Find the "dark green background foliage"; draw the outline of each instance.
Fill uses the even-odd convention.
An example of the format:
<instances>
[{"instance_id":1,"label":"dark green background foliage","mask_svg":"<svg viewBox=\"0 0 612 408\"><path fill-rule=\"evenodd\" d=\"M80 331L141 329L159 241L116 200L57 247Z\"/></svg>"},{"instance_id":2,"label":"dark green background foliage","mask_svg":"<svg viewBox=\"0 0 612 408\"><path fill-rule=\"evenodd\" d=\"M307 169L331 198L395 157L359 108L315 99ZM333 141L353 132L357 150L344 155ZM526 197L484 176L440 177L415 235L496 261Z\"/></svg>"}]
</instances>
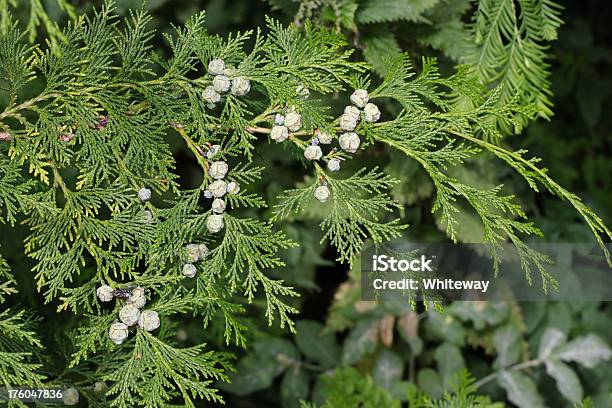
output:
<instances>
[{"instance_id":1,"label":"dark green background foliage","mask_svg":"<svg viewBox=\"0 0 612 408\"><path fill-rule=\"evenodd\" d=\"M612 344L612 305L605 303L456 303L444 306L444 312L391 304L374 305L359 302L358 265L350 269L335 262L336 250L320 243L322 237L316 213L280 223L282 230L301 247L284 250L281 255L287 265L276 273L302 295L288 301L299 310L295 335L275 325L268 327L258 300L248 308L242 323L248 327L246 348L229 348L238 355L231 384L219 384L228 407L296 407L302 406L347 407L374 407L433 406L453 386L457 393L446 397L459 406L504 406L572 406L590 395L594 407L612 407L612 363L592 366L587 357L567 357L572 350L587 349L606 355L606 344ZM612 97L612 4L604 0L565 3L558 35L532 36L535 51L510 63L515 68L472 65L472 73L491 86L498 82L495 72L520 69L530 57L542 70L539 81L525 88L510 75L502 76L507 85L503 99L511 99L516 86L524 101L537 103L541 119L528 123L524 119L498 143L514 150L527 147L534 156L541 157L552 178L581 197L609 226L612 222L612 115L608 113ZM419 70L421 56L438 56L442 73L451 74L457 63L473 64L478 53L477 24L470 25L477 6L468 0L314 0L310 1L272 0L266 2L249 0L177 1L151 0L145 6L153 15L154 51L164 57L171 53L161 35L205 8L207 28L218 35L265 26L265 15L302 25L308 19L341 31L358 50L355 60L366 59L378 74L385 74L387 59L406 50ZM70 313L56 314L57 303L44 304L32 278L33 261L23 255L23 240L28 231L22 226L0 225L1 249L16 276L19 295L9 296L3 308L16 306L33 312L33 323L45 347L42 373L63 383L74 383L87 392L87 373L66 370L72 346L67 335L78 324ZM546 194L535 194L502 162L481 156L460 169L461 177L483 187L503 183L507 192L515 194L548 241L591 242L590 232L571 207ZM410 225L409 237L416 241L445 241L444 225L438 216L430 214L435 190L424 171L403 156L379 146L354 167L378 165L402 182L391 191L401 206L402 221ZM270 144L260 144L254 154L255 164L264 166L263 178L249 189L259 192L272 204L279 194L304 180L304 167L284 150ZM185 318L166 330L177 332L175 341L183 347L206 343L214 349L227 350L222 325L213 324L204 330L199 319ZM169 135L180 183L185 188L198 187L201 169L178 138ZM457 235L464 242L482 239L475 216L465 212ZM51 19L62 24L70 18L54 1L42 1ZM28 7L1 0L26 26L31 14ZM76 15L89 12L98 2L74 1ZM139 0L119 1L119 14L140 6ZM41 39L54 29L43 22L31 32ZM345 97L334 95L324 100L335 108L343 108ZM543 356L541 348L555 341L559 341L555 354ZM249 210L248 216L270 218L271 209ZM539 359L524 370L502 370ZM517 27L529 16L516 14ZM558 23L554 6L551 26ZM32 90L42 85L34 81Z\"/></svg>"}]
</instances>

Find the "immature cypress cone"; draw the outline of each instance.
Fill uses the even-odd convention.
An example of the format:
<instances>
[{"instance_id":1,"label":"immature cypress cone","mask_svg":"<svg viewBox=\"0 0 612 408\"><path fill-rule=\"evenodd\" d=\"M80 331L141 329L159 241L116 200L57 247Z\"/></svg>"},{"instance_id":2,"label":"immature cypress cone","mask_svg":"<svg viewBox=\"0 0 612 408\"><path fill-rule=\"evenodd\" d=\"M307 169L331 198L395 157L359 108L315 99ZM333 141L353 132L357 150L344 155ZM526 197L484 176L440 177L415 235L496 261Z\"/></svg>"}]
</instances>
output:
<instances>
[{"instance_id":1,"label":"immature cypress cone","mask_svg":"<svg viewBox=\"0 0 612 408\"><path fill-rule=\"evenodd\" d=\"M223 60L221 59L214 59L209 62L208 67L208 72L212 75L220 75L224 73L225 68L225 64Z\"/></svg>"},{"instance_id":2,"label":"immature cypress cone","mask_svg":"<svg viewBox=\"0 0 612 408\"><path fill-rule=\"evenodd\" d=\"M208 215L207 224L207 228L210 233L216 233L222 230L224 226L224 224L223 215L219 214L213 214L209 216Z\"/></svg>"},{"instance_id":3,"label":"immature cypress cone","mask_svg":"<svg viewBox=\"0 0 612 408\"><path fill-rule=\"evenodd\" d=\"M212 194L216 198L224 196L227 192L227 183L223 180L215 180L214 182L209 185L209 190Z\"/></svg>"},{"instance_id":4,"label":"immature cypress cone","mask_svg":"<svg viewBox=\"0 0 612 408\"><path fill-rule=\"evenodd\" d=\"M96 291L96 294L100 301L104 302L108 302L112 300L113 298L113 292L114 292L113 288L108 285L103 285L99 287L98 287Z\"/></svg>"},{"instance_id":5,"label":"immature cypress cone","mask_svg":"<svg viewBox=\"0 0 612 408\"><path fill-rule=\"evenodd\" d=\"M249 92L251 87L249 78L244 77L235 77L232 81L231 93L236 96L244 96Z\"/></svg>"},{"instance_id":6,"label":"immature cypress cone","mask_svg":"<svg viewBox=\"0 0 612 408\"><path fill-rule=\"evenodd\" d=\"M143 202L150 200L151 196L151 190L145 187L142 187L138 192L137 194L140 201Z\"/></svg>"},{"instance_id":7,"label":"immature cypress cone","mask_svg":"<svg viewBox=\"0 0 612 408\"><path fill-rule=\"evenodd\" d=\"M93 389L94 393L101 394L105 394L108 389L108 388L107 384L103 381L99 381L95 383L94 384Z\"/></svg>"},{"instance_id":8,"label":"immature cypress cone","mask_svg":"<svg viewBox=\"0 0 612 408\"><path fill-rule=\"evenodd\" d=\"M137 323L140 315L139 309L135 305L127 304L121 308L119 312L119 318L125 325L131 326Z\"/></svg>"},{"instance_id":9,"label":"immature cypress cone","mask_svg":"<svg viewBox=\"0 0 612 408\"><path fill-rule=\"evenodd\" d=\"M223 75L217 75L213 80L213 87L216 92L220 94L224 93L229 91L231 87L231 81L227 76Z\"/></svg>"},{"instance_id":10,"label":"immature cypress cone","mask_svg":"<svg viewBox=\"0 0 612 408\"><path fill-rule=\"evenodd\" d=\"M320 186L315 189L314 196L321 202L326 202L328 199L330 195L330 191L328 187L324 185L323 185L321 186Z\"/></svg>"},{"instance_id":11,"label":"immature cypress cone","mask_svg":"<svg viewBox=\"0 0 612 408\"><path fill-rule=\"evenodd\" d=\"M198 244L197 243L198 253L199 254L198 256L199 260L203 260L207 257L209 253L209 249L206 244L202 243Z\"/></svg>"},{"instance_id":12,"label":"immature cypress cone","mask_svg":"<svg viewBox=\"0 0 612 408\"><path fill-rule=\"evenodd\" d=\"M61 400L62 398L62 402L66 405L74 405L78 404L79 400L79 393L77 389L73 387L71 387L64 390L63 389Z\"/></svg>"},{"instance_id":13,"label":"immature cypress cone","mask_svg":"<svg viewBox=\"0 0 612 408\"><path fill-rule=\"evenodd\" d=\"M186 277L188 278L192 278L196 276L197 272L196 266L191 263L188 263L183 266L182 270L182 274Z\"/></svg>"},{"instance_id":14,"label":"immature cypress cone","mask_svg":"<svg viewBox=\"0 0 612 408\"><path fill-rule=\"evenodd\" d=\"M220 102L221 98L221 95L211 86L207 86L202 92L202 99L209 104L215 105L213 104Z\"/></svg>"},{"instance_id":15,"label":"immature cypress cone","mask_svg":"<svg viewBox=\"0 0 612 408\"><path fill-rule=\"evenodd\" d=\"M321 145L322 144L326 144L324 145L330 144L333 140L333 135L330 134L321 130L317 129L315 133L315 137Z\"/></svg>"},{"instance_id":16,"label":"immature cypress cone","mask_svg":"<svg viewBox=\"0 0 612 408\"><path fill-rule=\"evenodd\" d=\"M197 244L189 244L184 247L186 254L187 258L185 259L190 263L197 262L199 259L200 252Z\"/></svg>"},{"instance_id":17,"label":"immature cypress cone","mask_svg":"<svg viewBox=\"0 0 612 408\"><path fill-rule=\"evenodd\" d=\"M285 141L288 137L288 128L285 126L274 126L271 131L270 135L272 140L275 140L277 143Z\"/></svg>"},{"instance_id":18,"label":"immature cypress cone","mask_svg":"<svg viewBox=\"0 0 612 408\"><path fill-rule=\"evenodd\" d=\"M340 147L344 150L349 153L355 153L360 145L360 140L358 134L352 132L342 134L339 138Z\"/></svg>"},{"instance_id":19,"label":"immature cypress cone","mask_svg":"<svg viewBox=\"0 0 612 408\"><path fill-rule=\"evenodd\" d=\"M366 122L370 122L371 123L376 122L380 119L381 113L379 109L376 105L372 103L368 103L364 108L364 118Z\"/></svg>"},{"instance_id":20,"label":"immature cypress cone","mask_svg":"<svg viewBox=\"0 0 612 408\"><path fill-rule=\"evenodd\" d=\"M153 221L153 214L148 210L144 210L141 214L141 218L142 222L147 223L152 223Z\"/></svg>"},{"instance_id":21,"label":"immature cypress cone","mask_svg":"<svg viewBox=\"0 0 612 408\"><path fill-rule=\"evenodd\" d=\"M212 204L212 208L213 212L219 214L224 212L226 207L226 204L224 200L220 198L216 198L213 202Z\"/></svg>"},{"instance_id":22,"label":"immature cypress cone","mask_svg":"<svg viewBox=\"0 0 612 408\"><path fill-rule=\"evenodd\" d=\"M294 132L298 131L301 127L302 123L302 119L300 114L296 112L289 112L285 117L284 124L288 129L290 131Z\"/></svg>"},{"instance_id":23,"label":"immature cypress cone","mask_svg":"<svg viewBox=\"0 0 612 408\"><path fill-rule=\"evenodd\" d=\"M130 304L140 309L141 308L145 306L146 302L146 296L144 288L140 287L135 287L137 288L132 289L130 297L127 298L126 301L127 304Z\"/></svg>"},{"instance_id":24,"label":"immature cypress cone","mask_svg":"<svg viewBox=\"0 0 612 408\"><path fill-rule=\"evenodd\" d=\"M360 111L357 107L349 105L350 106L346 106L344 110L344 114L354 118L355 121L358 121L360 118Z\"/></svg>"},{"instance_id":25,"label":"immature cypress cone","mask_svg":"<svg viewBox=\"0 0 612 408\"><path fill-rule=\"evenodd\" d=\"M311 145L306 148L304 152L304 157L308 160L319 160L322 156L322 151L320 147L319 146Z\"/></svg>"},{"instance_id":26,"label":"immature cypress cone","mask_svg":"<svg viewBox=\"0 0 612 408\"><path fill-rule=\"evenodd\" d=\"M227 193L230 194L237 194L240 190L240 186L235 182L233 181L227 184Z\"/></svg>"},{"instance_id":27,"label":"immature cypress cone","mask_svg":"<svg viewBox=\"0 0 612 408\"><path fill-rule=\"evenodd\" d=\"M331 171L339 171L340 169L340 160L336 158L333 158L329 160L327 164L327 168Z\"/></svg>"},{"instance_id":28,"label":"immature cypress cone","mask_svg":"<svg viewBox=\"0 0 612 408\"><path fill-rule=\"evenodd\" d=\"M209 170L209 174L212 178L217 179L222 179L226 176L229 169L229 168L226 162L222 161L214 161L210 166Z\"/></svg>"},{"instance_id":29,"label":"immature cypress cone","mask_svg":"<svg viewBox=\"0 0 612 408\"><path fill-rule=\"evenodd\" d=\"M345 131L351 131L355 129L357 125L357 121L354 117L347 114L344 114L340 116L339 123L341 129Z\"/></svg>"},{"instance_id":30,"label":"immature cypress cone","mask_svg":"<svg viewBox=\"0 0 612 408\"><path fill-rule=\"evenodd\" d=\"M127 303L132 305L140 309L146 305L146 298L143 294L143 296L133 296L127 299Z\"/></svg>"},{"instance_id":31,"label":"immature cypress cone","mask_svg":"<svg viewBox=\"0 0 612 408\"><path fill-rule=\"evenodd\" d=\"M122 344L128 336L128 326L123 323L113 323L109 329L109 338L116 344Z\"/></svg>"},{"instance_id":32,"label":"immature cypress cone","mask_svg":"<svg viewBox=\"0 0 612 408\"><path fill-rule=\"evenodd\" d=\"M350 99L353 104L359 108L364 108L366 104L367 104L369 100L369 96L367 91L363 89L358 89L353 92L353 93L350 98Z\"/></svg>"},{"instance_id":33,"label":"immature cypress cone","mask_svg":"<svg viewBox=\"0 0 612 408\"><path fill-rule=\"evenodd\" d=\"M139 327L147 331L153 331L160 327L160 321L158 313L154 311L150 310L144 310L140 315L138 322Z\"/></svg>"}]
</instances>

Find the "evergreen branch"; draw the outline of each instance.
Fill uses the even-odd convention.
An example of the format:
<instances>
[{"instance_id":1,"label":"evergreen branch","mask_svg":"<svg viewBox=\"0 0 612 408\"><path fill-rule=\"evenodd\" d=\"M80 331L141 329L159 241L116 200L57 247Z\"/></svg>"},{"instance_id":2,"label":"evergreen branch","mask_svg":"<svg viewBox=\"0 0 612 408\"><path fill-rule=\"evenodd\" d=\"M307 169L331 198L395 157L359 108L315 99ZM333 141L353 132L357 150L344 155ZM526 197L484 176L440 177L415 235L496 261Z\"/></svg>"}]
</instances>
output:
<instances>
[{"instance_id":1,"label":"evergreen branch","mask_svg":"<svg viewBox=\"0 0 612 408\"><path fill-rule=\"evenodd\" d=\"M246 31L222 37L208 33L202 12L165 35L172 56L153 56L149 14L142 10L121 21L109 1L100 11L75 19L48 48L27 46L14 22L0 30L0 83L8 94L8 104L0 114L0 199L2 221L12 224L23 220L25 254L31 258L37 287L47 303L58 300L58 314L69 309L80 319L69 351L70 367L56 378L75 375L109 381L108 405L114 406L166 406L179 402L192 407L197 399L222 402L214 381L227 381L228 355L207 350L205 345L183 348L174 345L176 314L192 314L223 343L246 347L247 325L244 315L247 303L265 308L265 321L294 330L293 315L299 311L289 300L299 292L273 273L286 267L279 252L298 245L269 221L259 220L267 201L249 190L262 179L262 168L252 166L254 149L270 137L278 115L300 114L301 123L288 133L288 147L313 163L314 176L298 187L284 192L273 209L273 221L299 216L317 217L325 239L338 249L338 260L351 263L368 239L378 244L401 235L406 226L392 215L398 207L388 192L399 182L376 169L358 169L347 178L323 169L322 163L348 160L359 151L334 149L315 160L304 151L317 141L325 148L320 130L329 131L334 144L342 121L316 98L349 88L370 88L367 65L355 60L342 34L306 24L302 30L268 19L268 33ZM548 259L522 243L522 235L540 235L511 195L502 195L502 186L480 190L449 176L447 171L487 149L518 171L535 190L537 182L575 206L595 233L611 236L603 222L576 197L551 180L535 159L524 158L524 152L511 152L471 135L477 133L492 141L503 135L490 118L506 126L520 127L517 115L531 117L536 109L517 94L516 57L545 61L535 45L553 37L560 20L550 1L530 10L525 2L525 11L524 17L505 9L493 26L510 22L519 30L510 42L500 41L513 62L492 69L481 67L483 76L507 84L486 93L464 67L448 79L441 76L434 59L423 59L423 68L417 75L406 54L388 62L388 74L369 95L370 99L392 98L387 115L400 105L405 109L391 121L373 123L360 111L357 131L361 149L380 141L418 162L429 174L438 192L432 210L440 213L449 236L456 241L460 198L471 207L482 222L484 235L497 269L505 240L514 243L528 280L539 271L545 290L555 282L545 268ZM12 319L0 314L13 328L0 333L0 373L3 382L43 380L35 354L41 343L23 321L25 314ZM114 334L108 328L135 292L145 292L146 310L161 317L160 329L144 320ZM200 186L181 189L184 162L176 163L167 132L174 129L203 172ZM14 292L15 281L5 259L0 258L0 300ZM487 38L483 63L496 56L497 38ZM35 76L40 78L42 90L23 91ZM218 73L227 74L231 89L222 92ZM216 179L239 183L231 187L211 188ZM551 21L535 34L538 18ZM100 306L110 295L116 307ZM194 260L191 243L198 246L198 259ZM4 369L4 360L22 370ZM316 95L305 97L305 86ZM315 198L316 189L328 188ZM418 15L429 6L424 1ZM540 77L546 68L533 71Z\"/></svg>"},{"instance_id":2,"label":"evergreen branch","mask_svg":"<svg viewBox=\"0 0 612 408\"><path fill-rule=\"evenodd\" d=\"M451 178L438 169L425 155L413 150L400 141L382 137L381 141L401 151L418 162L427 171L437 190L437 196L431 212L441 211L441 221L446 224L447 233L452 240L456 241L456 232L458 208L454 204L458 196L462 197L469 203L481 220L483 231L483 242L489 244L489 254L492 258L495 274L499 273L503 252L503 244L507 238L512 242L518 254L521 266L529 283L532 284L532 268L536 268L540 275L544 292L548 292L549 287L557 288L556 279L546 270L546 265L551 262L546 256L532 249L523 243L518 234L541 236L541 232L532 223L517 220L513 217L526 218L520 207L512 202L513 196L499 196L501 186L488 190L481 190L466 185L455 179Z\"/></svg>"},{"instance_id":3,"label":"evergreen branch","mask_svg":"<svg viewBox=\"0 0 612 408\"><path fill-rule=\"evenodd\" d=\"M39 372L43 365L35 362L34 353L42 349L42 345L36 334L31 330L32 322L25 317L25 311L20 311L16 312L11 309L7 309L0 313L0 383L3 387L8 388L19 386L30 386L32 387L41 386L46 377Z\"/></svg>"},{"instance_id":4,"label":"evergreen branch","mask_svg":"<svg viewBox=\"0 0 612 408\"><path fill-rule=\"evenodd\" d=\"M361 250L363 244L367 238L371 238L377 243L398 237L407 226L401 225L398 219L386 223L379 221L379 213L392 212L395 207L386 191L398 182L394 179L381 173L375 168L367 172L363 169L347 179L336 179L327 174L317 164L316 169L320 179L327 182L332 192L331 203L328 214L324 218L319 227L325 232L323 240L328 239L339 251L339 261L352 263L357 252ZM279 203L275 205L273 219L278 220L286 218L293 214L304 212L307 207L315 202L314 191L319 185L318 181L305 187L286 191L279 198Z\"/></svg>"},{"instance_id":5,"label":"evergreen branch","mask_svg":"<svg viewBox=\"0 0 612 408\"><path fill-rule=\"evenodd\" d=\"M533 103L537 108L539 115L549 119L552 115L550 96L549 66L546 54L547 42L556 39L556 31L562 23L560 16L560 6L550 0L483 0L478 2L478 6L470 28L472 35L470 43L466 44L468 51L462 61L472 65L474 72L482 83L493 88L501 84L503 88L498 106L506 104L518 95L522 103ZM497 123L505 132L513 131L502 123ZM521 127L526 123L524 117L521 121Z\"/></svg>"},{"instance_id":6,"label":"evergreen branch","mask_svg":"<svg viewBox=\"0 0 612 408\"><path fill-rule=\"evenodd\" d=\"M451 130L448 130L449 133L467 140L484 148L489 151L515 169L528 183L533 190L538 191L536 181L541 183L550 193L570 203L582 217L589 227L606 257L608 264L612 266L612 261L608 250L601 236L602 235L608 239L612 239L612 232L604 223L599 216L586 206L578 196L568 191L548 176L547 169L538 167L539 158L534 158L528 159L523 156L526 151L521 150L512 152L501 147L469 135Z\"/></svg>"},{"instance_id":7,"label":"evergreen branch","mask_svg":"<svg viewBox=\"0 0 612 408\"><path fill-rule=\"evenodd\" d=\"M198 346L181 349L172 346L144 331L138 331L132 351L128 356L122 356L120 368L106 374L105 379L112 382L113 386L109 388L108 395L115 396L110 405L114 407L130 407L137 403L142 403L152 407L163 407L176 396L181 397L186 405L193 406L193 398L203 398L209 401L223 403L223 398L211 387L213 380L227 381L227 377L222 373L229 368L229 357L223 353L203 352L204 344ZM173 392L171 386L178 388L178 393Z\"/></svg>"}]
</instances>

